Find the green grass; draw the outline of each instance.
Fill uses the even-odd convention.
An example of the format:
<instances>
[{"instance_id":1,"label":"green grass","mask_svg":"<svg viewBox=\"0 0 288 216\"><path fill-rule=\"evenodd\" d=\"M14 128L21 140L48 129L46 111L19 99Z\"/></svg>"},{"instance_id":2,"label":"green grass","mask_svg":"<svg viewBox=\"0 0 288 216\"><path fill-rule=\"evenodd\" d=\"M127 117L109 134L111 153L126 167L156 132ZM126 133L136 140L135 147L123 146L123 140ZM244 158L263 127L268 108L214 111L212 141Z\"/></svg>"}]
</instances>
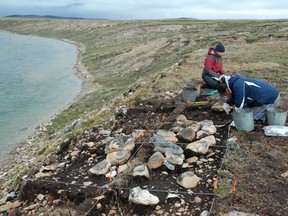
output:
<instances>
[{"instance_id":1,"label":"green grass","mask_svg":"<svg viewBox=\"0 0 288 216\"><path fill-rule=\"evenodd\" d=\"M68 123L93 110L97 110L111 99L118 97L130 88L137 80L165 71L176 62L191 55L196 51L202 48L206 51L207 47L211 46L218 41L222 41L228 49L223 58L225 68L231 65L239 72L245 75L261 77L261 71L281 70L281 75L275 77L275 83L287 72L287 61L284 57L288 45L281 40L288 36L284 30L288 25L286 20L273 21L237 20L217 20L213 21L205 20L182 19L162 20L136 21L59 20L31 19L1 19L0 29L23 34L37 35L62 39L66 39L80 43L85 47L85 51L82 55L82 62L94 79L93 81L102 86L102 90L88 95L79 102L74 104L55 118L49 128L49 135L63 128ZM121 68L129 59L124 58L116 63L109 65L114 58L133 51L138 47L150 43L161 38L169 38L167 45L155 51L154 56L146 56L145 52L136 54L139 61L154 57L158 59L134 72L128 68ZM243 35L246 44L238 44L237 39ZM273 36L281 41L264 41ZM194 46L188 45L194 40Z\"/></svg>"}]
</instances>

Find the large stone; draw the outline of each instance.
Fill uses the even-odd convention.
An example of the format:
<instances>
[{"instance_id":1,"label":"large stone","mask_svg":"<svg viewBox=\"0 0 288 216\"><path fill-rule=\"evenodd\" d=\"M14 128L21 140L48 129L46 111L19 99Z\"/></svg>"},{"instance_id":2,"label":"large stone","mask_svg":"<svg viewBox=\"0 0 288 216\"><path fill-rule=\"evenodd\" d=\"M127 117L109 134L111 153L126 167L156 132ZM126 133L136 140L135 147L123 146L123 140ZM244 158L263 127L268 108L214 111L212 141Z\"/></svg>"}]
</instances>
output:
<instances>
[{"instance_id":1,"label":"large stone","mask_svg":"<svg viewBox=\"0 0 288 216\"><path fill-rule=\"evenodd\" d=\"M150 174L148 169L146 165L144 164L139 166L138 166L133 169L133 171L132 175L135 176L143 176L147 178L150 178Z\"/></svg>"},{"instance_id":2,"label":"large stone","mask_svg":"<svg viewBox=\"0 0 288 216\"><path fill-rule=\"evenodd\" d=\"M165 160L164 159L164 164L168 169L173 171L174 169L175 171L175 165L171 164L169 161Z\"/></svg>"},{"instance_id":3,"label":"large stone","mask_svg":"<svg viewBox=\"0 0 288 216\"><path fill-rule=\"evenodd\" d=\"M178 123L182 123L187 121L186 115L185 117L183 114L180 114L176 119L177 124Z\"/></svg>"},{"instance_id":4,"label":"large stone","mask_svg":"<svg viewBox=\"0 0 288 216\"><path fill-rule=\"evenodd\" d=\"M193 173L192 171L188 171L188 172L183 173L179 175L176 181L178 184L185 188L195 188L200 180L202 179L200 178Z\"/></svg>"},{"instance_id":5,"label":"large stone","mask_svg":"<svg viewBox=\"0 0 288 216\"><path fill-rule=\"evenodd\" d=\"M106 144L105 151L106 154L117 151L124 150L132 151L135 147L135 137L130 136L123 134L118 135L118 136L111 140Z\"/></svg>"},{"instance_id":6,"label":"large stone","mask_svg":"<svg viewBox=\"0 0 288 216\"><path fill-rule=\"evenodd\" d=\"M193 157L187 158L186 161L188 164L192 164L197 162L198 161L198 157L194 156Z\"/></svg>"},{"instance_id":7,"label":"large stone","mask_svg":"<svg viewBox=\"0 0 288 216\"><path fill-rule=\"evenodd\" d=\"M117 168L117 172L120 173L125 171L128 167L128 165L126 164L122 164L124 165L121 165Z\"/></svg>"},{"instance_id":8,"label":"large stone","mask_svg":"<svg viewBox=\"0 0 288 216\"><path fill-rule=\"evenodd\" d=\"M201 126L201 122L199 122L193 121L193 123L188 127L194 130L196 132L200 130Z\"/></svg>"},{"instance_id":9,"label":"large stone","mask_svg":"<svg viewBox=\"0 0 288 216\"><path fill-rule=\"evenodd\" d=\"M155 135L151 137L150 137L149 141L155 145L154 151L159 151L165 154L167 152L171 152L172 154L179 155L183 154L183 149L175 144L169 141L164 140L161 136L153 134Z\"/></svg>"},{"instance_id":10,"label":"large stone","mask_svg":"<svg viewBox=\"0 0 288 216\"><path fill-rule=\"evenodd\" d=\"M216 133L217 130L212 120L205 120L201 122L201 130L206 132L211 135Z\"/></svg>"},{"instance_id":11,"label":"large stone","mask_svg":"<svg viewBox=\"0 0 288 216\"><path fill-rule=\"evenodd\" d=\"M177 137L178 136L180 141L185 142L191 142L195 139L196 135L195 131L192 128L188 127L189 128L184 128L177 133Z\"/></svg>"},{"instance_id":12,"label":"large stone","mask_svg":"<svg viewBox=\"0 0 288 216\"><path fill-rule=\"evenodd\" d=\"M101 161L91 168L90 168L88 172L92 174L98 175L102 175L106 174L109 170L109 169L111 166L111 165L110 161L109 161L105 159Z\"/></svg>"},{"instance_id":13,"label":"large stone","mask_svg":"<svg viewBox=\"0 0 288 216\"><path fill-rule=\"evenodd\" d=\"M166 153L166 157L165 159L170 163L176 165L182 165L184 161L185 157L184 154L180 155L175 155L170 152L168 152Z\"/></svg>"},{"instance_id":14,"label":"large stone","mask_svg":"<svg viewBox=\"0 0 288 216\"><path fill-rule=\"evenodd\" d=\"M170 141L174 143L178 142L178 140L175 133L173 131L163 130L162 131L161 129L157 131L157 135L158 135L165 139L165 140Z\"/></svg>"},{"instance_id":15,"label":"large stone","mask_svg":"<svg viewBox=\"0 0 288 216\"><path fill-rule=\"evenodd\" d=\"M127 162L129 159L131 155L131 152L129 150L125 150L125 149L123 150L114 152L107 154L106 158L109 162L110 160L111 165L121 165Z\"/></svg>"},{"instance_id":16,"label":"large stone","mask_svg":"<svg viewBox=\"0 0 288 216\"><path fill-rule=\"evenodd\" d=\"M139 187L134 187L131 192L129 196L129 201L136 204L149 205L157 205L159 202L159 198L156 196L152 194L147 190L143 190Z\"/></svg>"},{"instance_id":17,"label":"large stone","mask_svg":"<svg viewBox=\"0 0 288 216\"><path fill-rule=\"evenodd\" d=\"M258 216L258 214L250 213L246 213L237 211L234 211L224 214L224 216Z\"/></svg>"},{"instance_id":18,"label":"large stone","mask_svg":"<svg viewBox=\"0 0 288 216\"><path fill-rule=\"evenodd\" d=\"M209 136L205 137L197 141L191 143L186 146L186 150L187 149L199 154L206 154L210 148L208 147L216 144L216 140L214 136L212 135Z\"/></svg>"},{"instance_id":19,"label":"large stone","mask_svg":"<svg viewBox=\"0 0 288 216\"><path fill-rule=\"evenodd\" d=\"M147 165L149 169L156 169L162 166L164 162L164 158L165 159L162 153L157 151L157 152L154 153L149 159L146 165Z\"/></svg>"},{"instance_id":20,"label":"large stone","mask_svg":"<svg viewBox=\"0 0 288 216\"><path fill-rule=\"evenodd\" d=\"M200 130L197 132L196 139L201 139L205 137L209 136L209 133L205 131L201 130Z\"/></svg>"},{"instance_id":21,"label":"large stone","mask_svg":"<svg viewBox=\"0 0 288 216\"><path fill-rule=\"evenodd\" d=\"M22 202L18 201L16 201L12 203L10 202L8 202L3 205L0 206L0 213L5 212L10 209L17 208L22 205Z\"/></svg>"},{"instance_id":22,"label":"large stone","mask_svg":"<svg viewBox=\"0 0 288 216\"><path fill-rule=\"evenodd\" d=\"M218 112L223 112L224 111L223 106L223 104L217 103L216 103L211 106L211 110Z\"/></svg>"}]
</instances>

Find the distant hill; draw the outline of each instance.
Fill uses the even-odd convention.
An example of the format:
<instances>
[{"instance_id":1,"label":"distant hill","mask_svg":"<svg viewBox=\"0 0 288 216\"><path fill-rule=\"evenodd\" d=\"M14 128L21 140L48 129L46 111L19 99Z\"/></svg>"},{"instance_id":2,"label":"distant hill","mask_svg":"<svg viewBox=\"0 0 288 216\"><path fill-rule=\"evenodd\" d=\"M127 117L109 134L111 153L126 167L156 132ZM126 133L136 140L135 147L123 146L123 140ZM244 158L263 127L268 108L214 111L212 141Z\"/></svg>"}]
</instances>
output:
<instances>
[{"instance_id":1,"label":"distant hill","mask_svg":"<svg viewBox=\"0 0 288 216\"><path fill-rule=\"evenodd\" d=\"M58 16L46 15L42 16L36 15L8 15L10 16L6 16L4 17L17 18L43 18L48 19L46 18L51 19L85 19L87 18L71 17L62 17Z\"/></svg>"},{"instance_id":2,"label":"distant hill","mask_svg":"<svg viewBox=\"0 0 288 216\"><path fill-rule=\"evenodd\" d=\"M6 16L4 17L15 18L35 18L52 19L87 19L89 18L72 17L64 17L58 16L46 15L42 16L36 15L8 15L10 16ZM184 17L181 17L177 18L168 18L165 20L198 20L195 18ZM108 19L98 18L94 18L94 19L99 20L110 20ZM90 17L89 19L91 19Z\"/></svg>"}]
</instances>

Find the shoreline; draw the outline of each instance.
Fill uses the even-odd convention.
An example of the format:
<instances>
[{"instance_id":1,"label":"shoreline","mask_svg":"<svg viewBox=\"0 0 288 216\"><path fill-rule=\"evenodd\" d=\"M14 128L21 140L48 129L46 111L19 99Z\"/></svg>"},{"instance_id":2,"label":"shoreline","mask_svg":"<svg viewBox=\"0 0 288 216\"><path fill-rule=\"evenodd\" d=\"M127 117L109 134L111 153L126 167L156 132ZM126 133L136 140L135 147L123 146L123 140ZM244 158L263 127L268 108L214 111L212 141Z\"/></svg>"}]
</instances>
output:
<instances>
[{"instance_id":1,"label":"shoreline","mask_svg":"<svg viewBox=\"0 0 288 216\"><path fill-rule=\"evenodd\" d=\"M3 172L3 167L9 165L9 161L14 160L21 155L22 155L19 151L27 145L34 139L41 135L42 131L42 127L50 123L54 118L72 105L80 100L86 95L92 92L97 90L97 88L91 85L91 79L90 75L85 67L82 63L82 54L85 50L84 46L75 42L64 39L48 38L49 39L53 39L62 41L66 43L69 43L76 46L77 52L77 58L75 64L72 69L74 74L82 81L81 85L81 89L79 93L75 95L72 101L62 108L58 110L52 115L45 120L40 120L40 123L33 127L30 132L29 132L24 136L19 138L19 140L14 143L13 146L5 151L0 160L0 166L2 167L0 170L0 178L2 170ZM14 32L2 31L13 34L18 34ZM39 35L35 37L40 37ZM33 36L35 35L30 35ZM47 37L42 37L45 38Z\"/></svg>"}]
</instances>

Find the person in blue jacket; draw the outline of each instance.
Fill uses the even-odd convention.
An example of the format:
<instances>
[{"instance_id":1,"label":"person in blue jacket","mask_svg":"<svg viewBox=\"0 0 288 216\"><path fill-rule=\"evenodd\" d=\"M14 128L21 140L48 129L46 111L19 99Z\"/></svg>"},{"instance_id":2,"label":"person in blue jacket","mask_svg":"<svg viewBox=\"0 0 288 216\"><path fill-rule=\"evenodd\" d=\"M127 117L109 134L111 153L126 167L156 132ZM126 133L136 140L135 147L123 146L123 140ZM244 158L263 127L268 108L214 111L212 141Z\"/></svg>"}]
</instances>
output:
<instances>
[{"instance_id":1,"label":"person in blue jacket","mask_svg":"<svg viewBox=\"0 0 288 216\"><path fill-rule=\"evenodd\" d=\"M280 96L279 92L276 87L264 81L251 78L243 77L238 74L236 74L229 76L224 76L218 83L218 93L228 97L228 99L224 102L223 107L226 113L229 114L230 110L230 106L234 105L234 109L236 112L244 108L253 108L253 112L254 120L265 120L267 111L267 109L272 108L276 108L280 106Z\"/></svg>"}]
</instances>

